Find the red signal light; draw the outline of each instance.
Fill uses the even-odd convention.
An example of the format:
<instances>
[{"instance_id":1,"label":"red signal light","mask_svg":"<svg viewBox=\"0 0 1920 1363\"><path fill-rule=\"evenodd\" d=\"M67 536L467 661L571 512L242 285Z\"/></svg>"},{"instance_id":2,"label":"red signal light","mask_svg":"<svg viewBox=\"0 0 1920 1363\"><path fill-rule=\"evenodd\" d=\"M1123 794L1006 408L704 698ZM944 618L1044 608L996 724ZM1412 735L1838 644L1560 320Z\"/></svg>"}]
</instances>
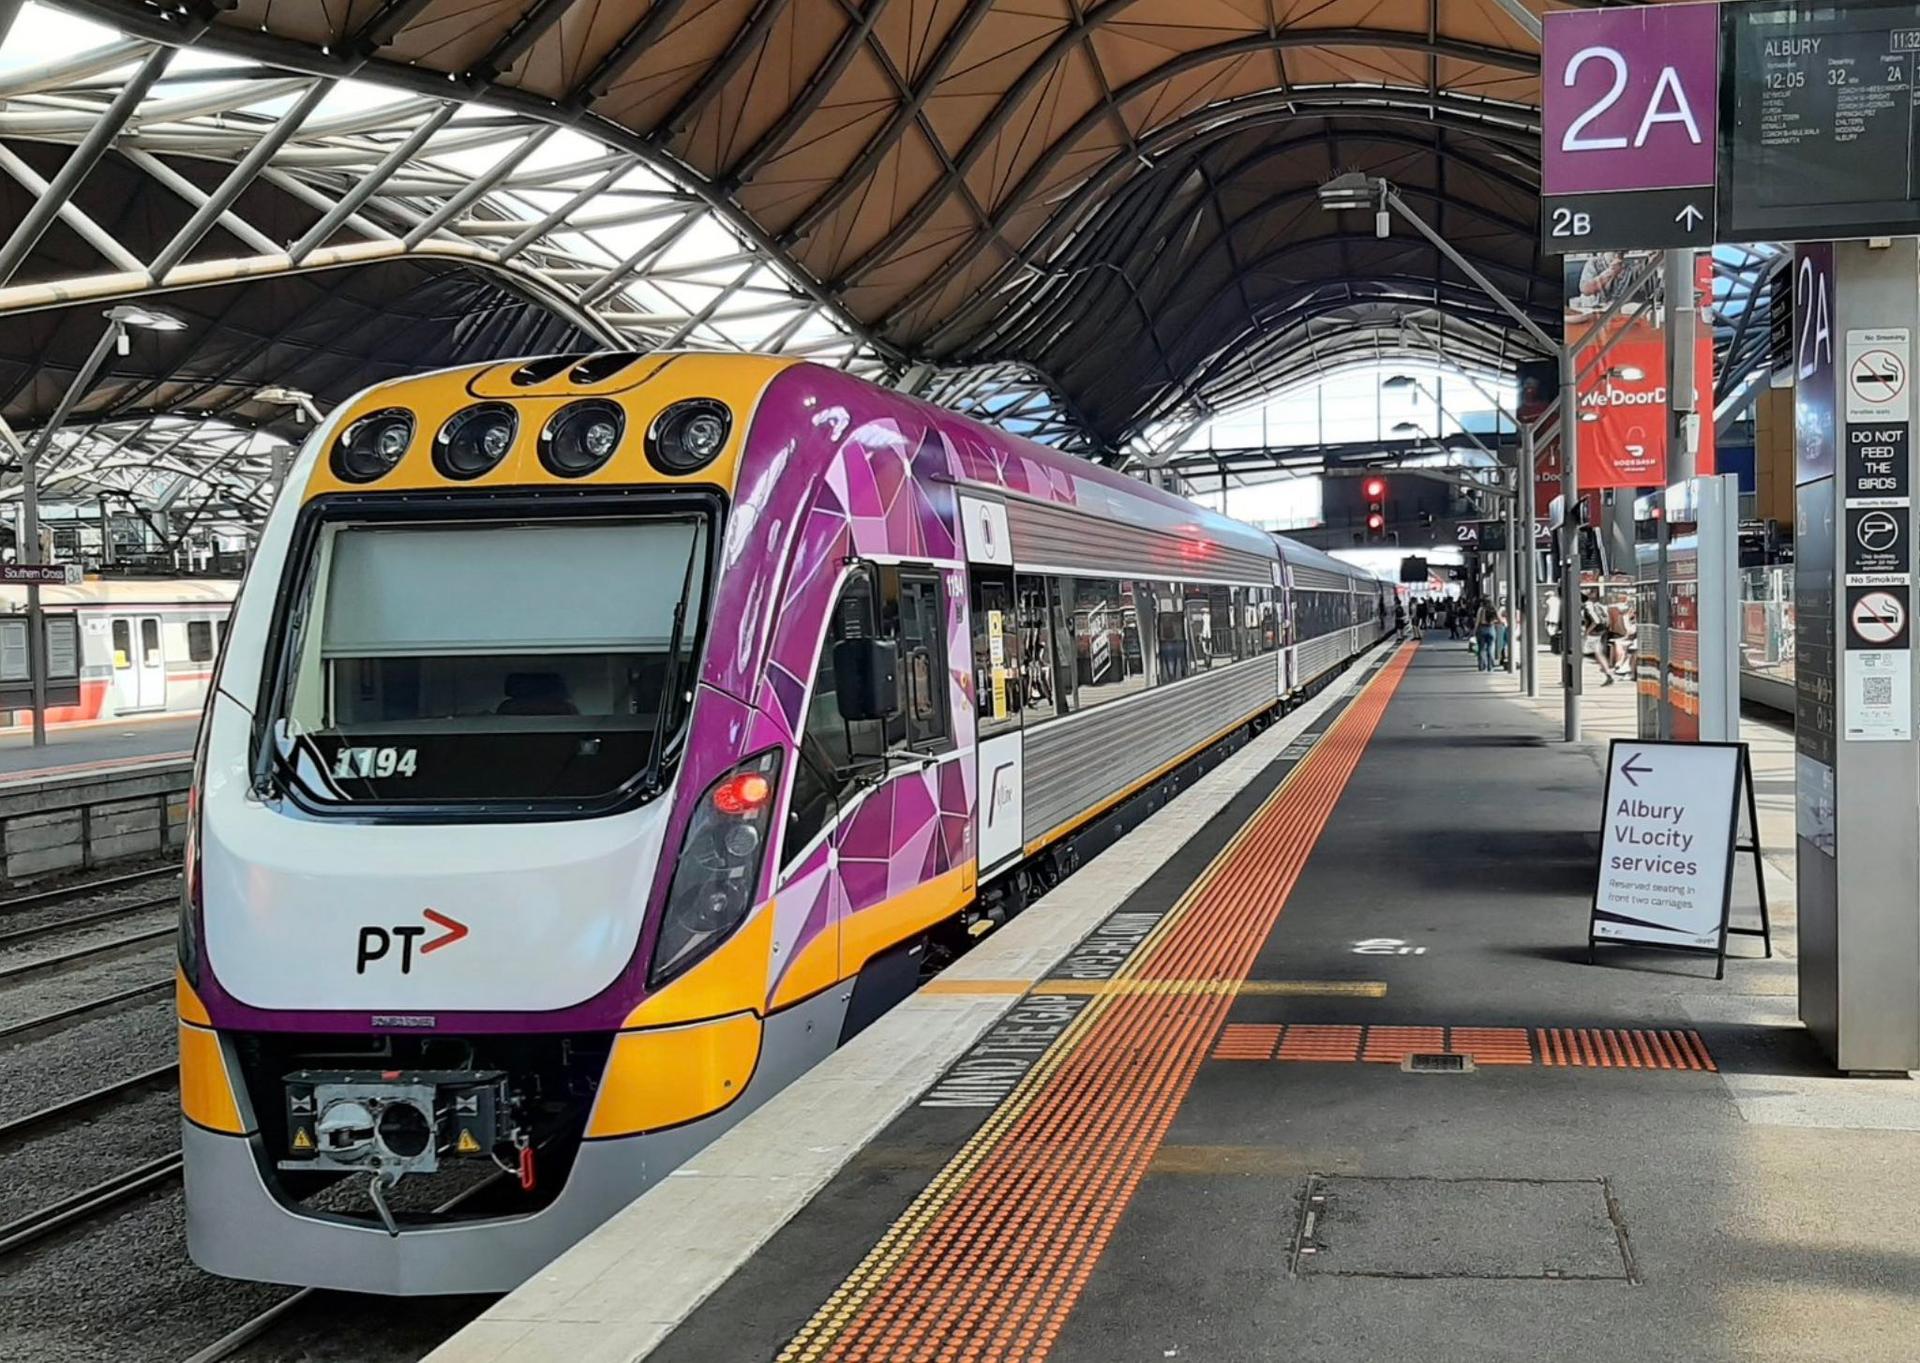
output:
<instances>
[{"instance_id":1,"label":"red signal light","mask_svg":"<svg viewBox=\"0 0 1920 1363\"><path fill-rule=\"evenodd\" d=\"M722 813L737 816L752 814L766 804L771 795L771 786L766 776L758 772L750 771L736 774L714 788L712 794L713 805Z\"/></svg>"},{"instance_id":2,"label":"red signal light","mask_svg":"<svg viewBox=\"0 0 1920 1363\"><path fill-rule=\"evenodd\" d=\"M1383 530L1385 523L1384 516L1378 513L1368 515L1367 524L1369 530L1377 532Z\"/></svg>"},{"instance_id":3,"label":"red signal light","mask_svg":"<svg viewBox=\"0 0 1920 1363\"><path fill-rule=\"evenodd\" d=\"M1387 489L1385 481L1379 478L1369 478L1364 485L1364 492L1368 500L1378 500L1384 497Z\"/></svg>"}]
</instances>

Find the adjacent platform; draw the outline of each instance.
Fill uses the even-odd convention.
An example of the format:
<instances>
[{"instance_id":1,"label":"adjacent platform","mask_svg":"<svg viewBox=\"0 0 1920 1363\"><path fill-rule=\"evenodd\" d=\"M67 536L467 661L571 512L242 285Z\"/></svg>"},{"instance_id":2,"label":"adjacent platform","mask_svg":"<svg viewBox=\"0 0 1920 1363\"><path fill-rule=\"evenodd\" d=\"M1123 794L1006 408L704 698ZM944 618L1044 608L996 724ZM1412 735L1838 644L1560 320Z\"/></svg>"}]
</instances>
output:
<instances>
[{"instance_id":1,"label":"adjacent platform","mask_svg":"<svg viewBox=\"0 0 1920 1363\"><path fill-rule=\"evenodd\" d=\"M47 746L34 748L28 728L0 730L0 784L54 775L82 775L106 772L136 764L164 760L179 760L191 756L200 718L197 713L57 725L49 728Z\"/></svg>"},{"instance_id":2,"label":"adjacent platform","mask_svg":"<svg viewBox=\"0 0 1920 1363\"><path fill-rule=\"evenodd\" d=\"M1453 645L1400 649L1287 729L1267 736L1062 888L1056 922L1049 900L703 1155L432 1356L433 1360L890 1361L1192 1359L1909 1359L1920 1318L1919 1100L1912 1085L1832 1081L1793 1018L1793 936L1787 920L1774 961L1740 960L1718 986L1698 959L1610 950L1598 967L1584 962L1602 778L1599 748L1556 745L1552 720Z\"/></svg>"}]
</instances>

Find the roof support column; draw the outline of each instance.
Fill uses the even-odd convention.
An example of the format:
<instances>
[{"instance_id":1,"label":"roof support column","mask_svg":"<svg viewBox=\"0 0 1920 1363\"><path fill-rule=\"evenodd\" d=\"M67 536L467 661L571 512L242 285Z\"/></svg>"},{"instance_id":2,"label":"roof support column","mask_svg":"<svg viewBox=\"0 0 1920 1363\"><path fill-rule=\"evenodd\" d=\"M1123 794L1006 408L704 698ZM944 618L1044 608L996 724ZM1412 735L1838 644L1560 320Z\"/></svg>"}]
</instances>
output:
<instances>
[{"instance_id":1,"label":"roof support column","mask_svg":"<svg viewBox=\"0 0 1920 1363\"><path fill-rule=\"evenodd\" d=\"M78 186L98 163L153 85L173 59L175 48L155 47L81 141L49 185L47 193L39 198L0 248L0 286L8 282L50 226Z\"/></svg>"},{"instance_id":2,"label":"roof support column","mask_svg":"<svg viewBox=\"0 0 1920 1363\"><path fill-rule=\"evenodd\" d=\"M333 89L335 82L329 78L314 81L293 107L275 121L215 190L206 196L195 213L155 259L148 271L156 284L164 283L168 274L177 266L257 177L271 159L286 144Z\"/></svg>"},{"instance_id":3,"label":"roof support column","mask_svg":"<svg viewBox=\"0 0 1920 1363\"><path fill-rule=\"evenodd\" d=\"M425 120L331 207L326 210L321 219L290 248L288 253L293 264L297 265L355 216L359 210L399 168L411 159L453 116L459 106L450 100Z\"/></svg>"}]
</instances>

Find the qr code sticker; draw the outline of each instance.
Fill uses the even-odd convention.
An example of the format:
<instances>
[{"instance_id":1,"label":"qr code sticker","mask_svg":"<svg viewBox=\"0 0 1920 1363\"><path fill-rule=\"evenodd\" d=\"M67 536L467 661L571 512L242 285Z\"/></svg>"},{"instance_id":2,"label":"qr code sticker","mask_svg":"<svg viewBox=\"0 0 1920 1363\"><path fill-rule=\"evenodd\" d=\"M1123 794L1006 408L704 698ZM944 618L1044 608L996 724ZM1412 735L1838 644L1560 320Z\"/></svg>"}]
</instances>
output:
<instances>
[{"instance_id":1,"label":"qr code sticker","mask_svg":"<svg viewBox=\"0 0 1920 1363\"><path fill-rule=\"evenodd\" d=\"M1871 707L1881 707L1890 706L1893 702L1893 678L1889 676L1870 676L1863 679L1863 705Z\"/></svg>"}]
</instances>

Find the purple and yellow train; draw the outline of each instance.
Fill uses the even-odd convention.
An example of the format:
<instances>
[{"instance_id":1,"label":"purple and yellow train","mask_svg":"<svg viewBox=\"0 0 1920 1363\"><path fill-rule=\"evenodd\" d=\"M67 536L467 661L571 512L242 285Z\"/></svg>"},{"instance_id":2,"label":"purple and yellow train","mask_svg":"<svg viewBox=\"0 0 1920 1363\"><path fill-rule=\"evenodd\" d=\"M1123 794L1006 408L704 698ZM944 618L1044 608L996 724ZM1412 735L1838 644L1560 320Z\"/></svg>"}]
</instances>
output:
<instances>
[{"instance_id":1,"label":"purple and yellow train","mask_svg":"<svg viewBox=\"0 0 1920 1363\"><path fill-rule=\"evenodd\" d=\"M1356 570L1127 478L824 368L770 358L610 353L487 365L384 384L343 405L301 452L238 604L199 749L178 984L190 1251L200 1265L233 1276L393 1294L509 1289L914 988L929 949L979 930L1051 882L1075 834L1193 757L1265 718L1386 634L1390 589Z\"/></svg>"}]
</instances>

